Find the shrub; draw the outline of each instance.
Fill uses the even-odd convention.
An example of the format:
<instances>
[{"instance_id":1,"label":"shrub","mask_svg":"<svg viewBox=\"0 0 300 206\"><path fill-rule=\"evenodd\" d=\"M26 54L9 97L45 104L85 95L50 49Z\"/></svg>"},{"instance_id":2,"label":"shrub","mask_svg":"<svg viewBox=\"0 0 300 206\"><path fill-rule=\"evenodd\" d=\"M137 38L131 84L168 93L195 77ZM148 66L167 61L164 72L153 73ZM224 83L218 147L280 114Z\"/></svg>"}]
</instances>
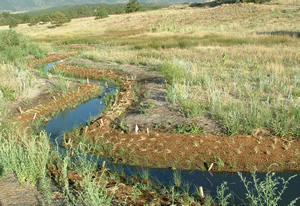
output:
<instances>
[{"instance_id":1,"label":"shrub","mask_svg":"<svg viewBox=\"0 0 300 206\"><path fill-rule=\"evenodd\" d=\"M31 42L27 37L16 32L12 30L6 30L8 31L4 31L0 32L0 54L2 58L3 61L8 62L20 63L20 62L24 63L26 60L25 58L29 55L33 55L38 58L43 58L45 55L47 53L36 44Z\"/></svg>"},{"instance_id":2,"label":"shrub","mask_svg":"<svg viewBox=\"0 0 300 206\"><path fill-rule=\"evenodd\" d=\"M9 20L9 28L13 28L18 26L19 23L17 19L13 18Z\"/></svg>"},{"instance_id":3,"label":"shrub","mask_svg":"<svg viewBox=\"0 0 300 206\"><path fill-rule=\"evenodd\" d=\"M105 18L109 16L107 10L103 8L103 9L97 11L95 19L100 19Z\"/></svg>"},{"instance_id":4,"label":"shrub","mask_svg":"<svg viewBox=\"0 0 300 206\"><path fill-rule=\"evenodd\" d=\"M128 4L127 3L126 13L130 13L135 12L141 10L141 6L139 2L136 0L130 0Z\"/></svg>"},{"instance_id":5,"label":"shrub","mask_svg":"<svg viewBox=\"0 0 300 206\"><path fill-rule=\"evenodd\" d=\"M55 26L61 26L65 23L71 22L70 21L70 20L67 16L60 12L55 12L51 14L51 24Z\"/></svg>"}]
</instances>

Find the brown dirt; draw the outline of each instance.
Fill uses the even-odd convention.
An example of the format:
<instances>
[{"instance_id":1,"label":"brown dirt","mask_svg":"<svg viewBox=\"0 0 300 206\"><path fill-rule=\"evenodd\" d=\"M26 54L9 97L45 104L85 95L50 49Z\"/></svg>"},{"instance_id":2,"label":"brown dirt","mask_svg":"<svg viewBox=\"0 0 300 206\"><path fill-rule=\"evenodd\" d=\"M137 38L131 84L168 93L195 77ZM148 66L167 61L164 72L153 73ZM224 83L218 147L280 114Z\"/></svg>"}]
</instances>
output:
<instances>
[{"instance_id":1,"label":"brown dirt","mask_svg":"<svg viewBox=\"0 0 300 206\"><path fill-rule=\"evenodd\" d=\"M17 205L44 205L45 201L43 194L39 191L38 191L36 187L27 184L23 184L21 185L15 174L11 171L8 171L8 174L4 177L0 178L0 205L2 206ZM66 205L65 201L64 200L59 192L60 190L59 188L55 183L51 184L51 191L52 195L51 200L52 198L52 203L49 205Z\"/></svg>"}]
</instances>

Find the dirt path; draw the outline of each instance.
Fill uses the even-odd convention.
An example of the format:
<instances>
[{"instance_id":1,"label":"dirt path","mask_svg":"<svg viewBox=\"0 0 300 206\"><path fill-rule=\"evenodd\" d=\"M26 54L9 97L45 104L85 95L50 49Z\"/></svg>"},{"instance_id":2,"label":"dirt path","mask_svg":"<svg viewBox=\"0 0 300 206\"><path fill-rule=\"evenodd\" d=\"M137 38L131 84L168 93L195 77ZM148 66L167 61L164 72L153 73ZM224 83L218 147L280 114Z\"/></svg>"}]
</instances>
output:
<instances>
[{"instance_id":1,"label":"dirt path","mask_svg":"<svg viewBox=\"0 0 300 206\"><path fill-rule=\"evenodd\" d=\"M36 186L32 186L27 184L23 184L21 185L15 174L11 171L8 171L8 173L5 177L1 177L0 180L0 205L2 206L19 205L25 206L34 205L45 205L46 202L44 197L41 191L38 191ZM47 205L66 205L60 193L59 187L52 183L51 186L52 199L52 203L50 204L46 204Z\"/></svg>"}]
</instances>

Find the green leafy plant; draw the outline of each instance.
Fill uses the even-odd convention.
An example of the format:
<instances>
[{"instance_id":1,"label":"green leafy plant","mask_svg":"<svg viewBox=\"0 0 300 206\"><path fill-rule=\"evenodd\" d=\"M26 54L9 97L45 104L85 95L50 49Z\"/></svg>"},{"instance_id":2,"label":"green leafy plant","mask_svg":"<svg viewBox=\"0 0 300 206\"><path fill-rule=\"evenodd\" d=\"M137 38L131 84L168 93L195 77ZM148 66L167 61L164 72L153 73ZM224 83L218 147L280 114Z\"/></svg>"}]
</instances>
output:
<instances>
[{"instance_id":1,"label":"green leafy plant","mask_svg":"<svg viewBox=\"0 0 300 206\"><path fill-rule=\"evenodd\" d=\"M272 205L278 205L279 200L281 200L281 197L287 188L287 185L291 179L298 175L294 175L290 177L286 180L284 178L280 177L276 177L274 172L268 172L264 180L261 180L257 177L255 172L253 172L252 175L252 181L249 181L239 173L238 174L243 183L246 190L246 197L249 202L250 205L263 205L267 206ZM300 197L297 198L291 201L289 205L295 205L296 201L300 199ZM283 187L279 190L279 186Z\"/></svg>"},{"instance_id":2,"label":"green leafy plant","mask_svg":"<svg viewBox=\"0 0 300 206\"><path fill-rule=\"evenodd\" d=\"M194 123L187 125L178 124L175 129L171 130L174 132L184 134L200 134L204 132L203 128L200 127Z\"/></svg>"}]
</instances>

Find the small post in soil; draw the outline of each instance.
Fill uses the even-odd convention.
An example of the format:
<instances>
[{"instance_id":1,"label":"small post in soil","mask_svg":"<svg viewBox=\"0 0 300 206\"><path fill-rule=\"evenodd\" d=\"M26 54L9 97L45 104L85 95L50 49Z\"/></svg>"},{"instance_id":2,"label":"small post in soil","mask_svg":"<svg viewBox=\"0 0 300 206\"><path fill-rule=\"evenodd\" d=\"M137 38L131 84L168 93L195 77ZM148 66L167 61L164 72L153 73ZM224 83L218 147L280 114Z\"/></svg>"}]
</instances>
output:
<instances>
[{"instance_id":1,"label":"small post in soil","mask_svg":"<svg viewBox=\"0 0 300 206\"><path fill-rule=\"evenodd\" d=\"M135 129L135 133L139 133L138 132L139 129L137 124L136 123Z\"/></svg>"},{"instance_id":2,"label":"small post in soil","mask_svg":"<svg viewBox=\"0 0 300 206\"><path fill-rule=\"evenodd\" d=\"M214 164L215 163L212 163L209 168L208 170L209 172L212 168Z\"/></svg>"},{"instance_id":3,"label":"small post in soil","mask_svg":"<svg viewBox=\"0 0 300 206\"><path fill-rule=\"evenodd\" d=\"M257 137L257 136L260 131L258 128L257 130L253 136L253 137Z\"/></svg>"},{"instance_id":4,"label":"small post in soil","mask_svg":"<svg viewBox=\"0 0 300 206\"><path fill-rule=\"evenodd\" d=\"M204 196L203 187L201 185L199 188L200 195L200 199L201 197L202 199L206 196Z\"/></svg>"},{"instance_id":5,"label":"small post in soil","mask_svg":"<svg viewBox=\"0 0 300 206\"><path fill-rule=\"evenodd\" d=\"M33 119L34 120L35 120L37 113L35 113Z\"/></svg>"},{"instance_id":6,"label":"small post in soil","mask_svg":"<svg viewBox=\"0 0 300 206\"><path fill-rule=\"evenodd\" d=\"M85 128L85 133L87 133L88 127L87 125Z\"/></svg>"},{"instance_id":7,"label":"small post in soil","mask_svg":"<svg viewBox=\"0 0 300 206\"><path fill-rule=\"evenodd\" d=\"M21 108L22 107L17 108L19 109L20 114L24 113L23 112Z\"/></svg>"},{"instance_id":8,"label":"small post in soil","mask_svg":"<svg viewBox=\"0 0 300 206\"><path fill-rule=\"evenodd\" d=\"M147 130L146 130L149 137L150 131L149 133L149 128L147 126Z\"/></svg>"}]
</instances>

